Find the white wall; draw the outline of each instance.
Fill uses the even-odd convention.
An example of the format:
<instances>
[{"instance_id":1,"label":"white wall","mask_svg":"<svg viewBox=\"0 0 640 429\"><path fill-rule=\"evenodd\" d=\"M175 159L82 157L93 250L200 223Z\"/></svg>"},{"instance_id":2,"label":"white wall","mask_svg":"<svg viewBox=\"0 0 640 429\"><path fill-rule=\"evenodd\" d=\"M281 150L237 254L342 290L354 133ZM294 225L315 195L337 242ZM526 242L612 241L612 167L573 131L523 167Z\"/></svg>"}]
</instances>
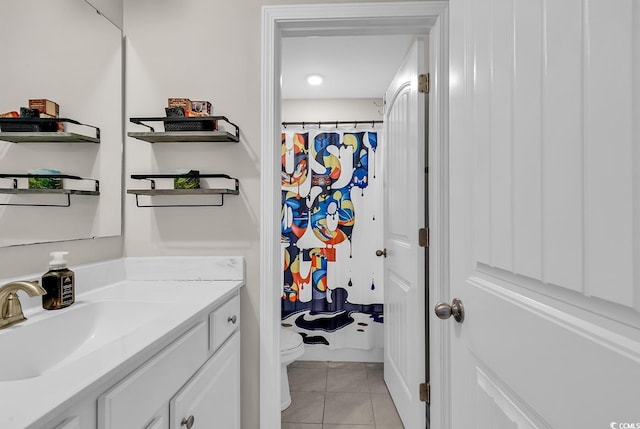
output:
<instances>
[{"instance_id":1,"label":"white wall","mask_svg":"<svg viewBox=\"0 0 640 429\"><path fill-rule=\"evenodd\" d=\"M241 292L242 407L243 428L258 428L259 333L258 314L260 284L258 269L259 262L260 160L260 106L260 6L253 2L233 2L194 0L178 2L160 2L153 0L125 1L125 32L127 36L127 69L126 116L163 116L168 97L184 97L212 102L215 115L224 115L241 128L240 143L190 143L152 144L128 138L125 144L125 187L139 187L140 183L131 180L129 175L156 172L169 172L177 168L197 169L204 173L225 173L240 179L240 196L227 196L224 207L208 208L137 208L132 194L125 197L125 252L127 256L182 255L240 255L246 257L247 285ZM126 130L145 131L135 124L127 123Z\"/></svg>"},{"instance_id":2,"label":"white wall","mask_svg":"<svg viewBox=\"0 0 640 429\"><path fill-rule=\"evenodd\" d=\"M170 208L158 209L136 208L133 195L127 195L125 202L126 256L171 255L245 255L247 266L247 287L242 290L242 390L243 428L252 429L259 427L259 316L260 288L278 286L261 284L259 272L260 160L261 10L262 4L303 3L299 1L278 1L236 2L217 0L193 0L178 2L160 2L152 0L125 1L125 33L127 37L127 73L126 116L163 116L168 97L185 97L212 101L215 114L225 115L239 126L241 131L240 143L155 145L128 138L125 144L125 187L140 186L127 178L132 174L169 171L176 168L194 168L203 172L226 173L240 179L240 195L227 197L223 208ZM141 130L138 126L128 123L127 130Z\"/></svg>"},{"instance_id":3,"label":"white wall","mask_svg":"<svg viewBox=\"0 0 640 429\"><path fill-rule=\"evenodd\" d=\"M286 99L282 100L282 122L319 121L337 121L382 120L383 106L383 102L382 98L360 98L356 99ZM387 88L381 88L381 95L385 90Z\"/></svg>"},{"instance_id":4,"label":"white wall","mask_svg":"<svg viewBox=\"0 0 640 429\"><path fill-rule=\"evenodd\" d=\"M40 275L47 271L50 258L49 254L51 251L64 250L71 252L66 258L71 266L119 258L123 256L124 241L122 236L114 237L67 241L0 248L0 278L4 279ZM76 287L78 292L82 292L83 285L77 283Z\"/></svg>"}]
</instances>

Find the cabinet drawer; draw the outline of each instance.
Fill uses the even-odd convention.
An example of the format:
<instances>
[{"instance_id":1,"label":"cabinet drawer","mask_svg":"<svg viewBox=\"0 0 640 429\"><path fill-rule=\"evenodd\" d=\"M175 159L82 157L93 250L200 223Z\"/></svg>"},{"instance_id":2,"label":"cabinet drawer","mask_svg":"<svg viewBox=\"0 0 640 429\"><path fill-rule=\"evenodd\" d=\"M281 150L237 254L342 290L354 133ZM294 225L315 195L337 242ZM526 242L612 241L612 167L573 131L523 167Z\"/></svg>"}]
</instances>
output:
<instances>
[{"instance_id":1,"label":"cabinet drawer","mask_svg":"<svg viewBox=\"0 0 640 429\"><path fill-rule=\"evenodd\" d=\"M211 339L210 337L210 352L212 353L216 351L225 341L240 325L240 299L239 295L236 295L220 307L210 314L209 318Z\"/></svg>"},{"instance_id":2,"label":"cabinet drawer","mask_svg":"<svg viewBox=\"0 0 640 429\"><path fill-rule=\"evenodd\" d=\"M148 422L155 412L173 396L199 368L205 361L207 357L207 326L205 322L201 322L164 349L106 393L98 399L99 429L141 428Z\"/></svg>"}]
</instances>

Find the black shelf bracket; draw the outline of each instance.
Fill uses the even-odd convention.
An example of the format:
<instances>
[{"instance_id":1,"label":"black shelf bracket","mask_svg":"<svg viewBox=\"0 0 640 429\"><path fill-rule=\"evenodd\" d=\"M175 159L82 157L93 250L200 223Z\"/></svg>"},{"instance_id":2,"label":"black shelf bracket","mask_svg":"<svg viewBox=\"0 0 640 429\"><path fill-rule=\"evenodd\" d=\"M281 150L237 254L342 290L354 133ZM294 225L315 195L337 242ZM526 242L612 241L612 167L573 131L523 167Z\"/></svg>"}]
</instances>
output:
<instances>
[{"instance_id":1,"label":"black shelf bracket","mask_svg":"<svg viewBox=\"0 0 640 429\"><path fill-rule=\"evenodd\" d=\"M10 174L0 173L0 179L11 179L13 185L9 188L0 188L0 194L23 195L62 195L66 196L66 203L60 204L14 203L0 203L0 206L42 207L71 207L71 195L99 195L99 180L70 175L58 174ZM94 191L89 191L70 189L44 189L18 188L18 178L51 178L94 181Z\"/></svg>"},{"instance_id":2,"label":"black shelf bracket","mask_svg":"<svg viewBox=\"0 0 640 429\"><path fill-rule=\"evenodd\" d=\"M66 134L57 130L58 123L68 123L87 127L95 130L95 137L84 136L84 139L79 136L74 139L70 138L67 140L59 140L62 142L74 142L72 141L100 143L100 128L92 125L82 123L76 120L68 118L0 118L0 133L11 133L13 138L6 141L15 142L41 142L46 140L46 138L36 139L37 134L46 135L53 139L57 134L64 135ZM16 139L20 136L24 138Z\"/></svg>"},{"instance_id":3,"label":"black shelf bracket","mask_svg":"<svg viewBox=\"0 0 640 429\"><path fill-rule=\"evenodd\" d=\"M132 174L131 178L137 180L148 180L150 183L150 189L132 189L126 191L130 194L135 194L137 207L145 208L168 207L219 207L224 205L224 195L239 195L239 180L228 175L224 174L200 174L187 173L183 174ZM174 179L176 178L217 178L230 180L234 181L233 188L202 188L180 189L157 189L155 179ZM220 195L220 204L141 204L139 197L141 195L152 197L155 196L185 196L208 195Z\"/></svg>"},{"instance_id":4,"label":"black shelf bracket","mask_svg":"<svg viewBox=\"0 0 640 429\"><path fill-rule=\"evenodd\" d=\"M66 195L66 204L36 204L28 203L30 204L24 203L0 203L0 206L4 206L25 207L58 207L67 208L71 206L70 193L67 193L62 195Z\"/></svg>"},{"instance_id":5,"label":"black shelf bracket","mask_svg":"<svg viewBox=\"0 0 640 429\"><path fill-rule=\"evenodd\" d=\"M216 195L220 195L221 199L220 204L165 204L140 204L139 199L140 194L136 193L135 195L136 199L136 206L140 208L150 208L173 207L220 207L224 205L224 194L214 194Z\"/></svg>"},{"instance_id":6,"label":"black shelf bracket","mask_svg":"<svg viewBox=\"0 0 640 429\"><path fill-rule=\"evenodd\" d=\"M171 122L187 122L216 121L223 121L234 127L234 135L238 140L240 136L239 126L231 122L226 116L205 116L203 117L142 117L130 118L130 122L147 127L151 132L155 132L155 130L152 126L143 122L164 122L162 123Z\"/></svg>"}]
</instances>

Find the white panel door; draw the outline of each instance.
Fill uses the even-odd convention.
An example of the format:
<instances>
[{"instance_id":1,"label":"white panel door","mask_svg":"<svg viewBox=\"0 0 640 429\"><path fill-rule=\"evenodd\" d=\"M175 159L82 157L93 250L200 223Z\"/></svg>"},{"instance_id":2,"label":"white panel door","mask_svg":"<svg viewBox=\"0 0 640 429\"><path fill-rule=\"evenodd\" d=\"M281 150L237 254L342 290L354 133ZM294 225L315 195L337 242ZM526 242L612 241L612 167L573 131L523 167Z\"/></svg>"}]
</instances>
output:
<instances>
[{"instance_id":1,"label":"white panel door","mask_svg":"<svg viewBox=\"0 0 640 429\"><path fill-rule=\"evenodd\" d=\"M450 295L447 302L459 297L465 308L465 321L446 320L451 346L451 417L453 429L554 428L640 428L640 121L640 7L635 0L453 0L450 11L450 247Z\"/></svg>"},{"instance_id":2,"label":"white panel door","mask_svg":"<svg viewBox=\"0 0 640 429\"><path fill-rule=\"evenodd\" d=\"M418 38L412 46L385 95L385 121L386 135L383 156L384 169L385 219L385 246L387 253L385 264L385 314L384 377L399 414L406 428L426 428L426 412L425 403L419 401L419 384L425 382L425 250L418 246L418 229L425 226L425 189L423 175L425 160L425 94L418 92L418 75L424 68L424 39Z\"/></svg>"}]
</instances>

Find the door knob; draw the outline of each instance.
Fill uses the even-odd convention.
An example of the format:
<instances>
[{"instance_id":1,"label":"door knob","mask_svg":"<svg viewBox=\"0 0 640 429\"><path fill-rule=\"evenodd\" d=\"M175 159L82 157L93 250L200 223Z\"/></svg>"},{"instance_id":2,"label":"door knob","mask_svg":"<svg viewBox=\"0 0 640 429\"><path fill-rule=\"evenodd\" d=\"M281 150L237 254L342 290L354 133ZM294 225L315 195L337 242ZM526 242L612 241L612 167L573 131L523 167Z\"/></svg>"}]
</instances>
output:
<instances>
[{"instance_id":1,"label":"door knob","mask_svg":"<svg viewBox=\"0 0 640 429\"><path fill-rule=\"evenodd\" d=\"M187 418L183 418L181 422L181 426L186 426L187 429L191 429L194 423L195 418L193 417L195 416L191 415Z\"/></svg>"},{"instance_id":2,"label":"door knob","mask_svg":"<svg viewBox=\"0 0 640 429\"><path fill-rule=\"evenodd\" d=\"M382 250L376 250L375 254L379 257L382 256L387 257L387 249L385 248Z\"/></svg>"},{"instance_id":3,"label":"door knob","mask_svg":"<svg viewBox=\"0 0 640 429\"><path fill-rule=\"evenodd\" d=\"M464 308L461 300L457 298L454 298L451 305L444 302L441 302L435 305L434 311L438 318L445 320L453 316L458 323L462 323L464 320Z\"/></svg>"}]
</instances>

